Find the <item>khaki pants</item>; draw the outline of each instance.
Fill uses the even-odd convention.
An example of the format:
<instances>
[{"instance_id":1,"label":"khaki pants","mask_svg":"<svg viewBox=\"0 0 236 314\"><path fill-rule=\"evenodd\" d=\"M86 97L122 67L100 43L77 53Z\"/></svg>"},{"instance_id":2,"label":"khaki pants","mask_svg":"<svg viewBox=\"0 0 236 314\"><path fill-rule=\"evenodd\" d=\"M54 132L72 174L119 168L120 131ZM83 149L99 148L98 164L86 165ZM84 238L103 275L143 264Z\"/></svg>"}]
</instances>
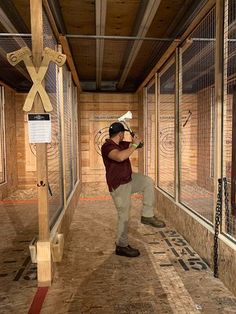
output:
<instances>
[{"instance_id":1,"label":"khaki pants","mask_svg":"<svg viewBox=\"0 0 236 314\"><path fill-rule=\"evenodd\" d=\"M118 215L117 230L117 234L116 245L124 247L128 245L128 226L130 213L131 201L131 194L139 192L143 192L143 201L142 216L147 217L154 217L154 210L153 210L155 202L154 191L154 184L153 180L149 177L140 173L132 173L132 181L126 184L122 184L115 190L110 193L112 197L117 210Z\"/></svg>"}]
</instances>

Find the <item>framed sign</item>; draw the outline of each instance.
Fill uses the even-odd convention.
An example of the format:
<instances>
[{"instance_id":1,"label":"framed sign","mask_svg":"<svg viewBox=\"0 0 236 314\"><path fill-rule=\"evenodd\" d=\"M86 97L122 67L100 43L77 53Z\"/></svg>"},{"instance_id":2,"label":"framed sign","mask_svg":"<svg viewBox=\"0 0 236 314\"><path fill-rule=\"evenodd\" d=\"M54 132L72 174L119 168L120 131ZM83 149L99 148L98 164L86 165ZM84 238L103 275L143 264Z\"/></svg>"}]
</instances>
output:
<instances>
[{"instance_id":1,"label":"framed sign","mask_svg":"<svg viewBox=\"0 0 236 314\"><path fill-rule=\"evenodd\" d=\"M50 143L51 141L51 115L48 113L29 113L28 116L28 125L29 143Z\"/></svg>"}]
</instances>

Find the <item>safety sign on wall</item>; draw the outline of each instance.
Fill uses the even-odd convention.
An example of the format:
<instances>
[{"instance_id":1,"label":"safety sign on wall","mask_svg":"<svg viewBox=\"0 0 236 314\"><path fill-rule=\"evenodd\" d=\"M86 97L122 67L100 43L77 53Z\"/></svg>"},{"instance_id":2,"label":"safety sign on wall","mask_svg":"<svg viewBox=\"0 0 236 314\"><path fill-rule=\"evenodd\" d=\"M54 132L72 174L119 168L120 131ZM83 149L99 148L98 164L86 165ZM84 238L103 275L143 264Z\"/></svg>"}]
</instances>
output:
<instances>
[{"instance_id":1,"label":"safety sign on wall","mask_svg":"<svg viewBox=\"0 0 236 314\"><path fill-rule=\"evenodd\" d=\"M50 143L51 141L51 115L47 113L29 113L28 115L28 119L29 143Z\"/></svg>"}]
</instances>

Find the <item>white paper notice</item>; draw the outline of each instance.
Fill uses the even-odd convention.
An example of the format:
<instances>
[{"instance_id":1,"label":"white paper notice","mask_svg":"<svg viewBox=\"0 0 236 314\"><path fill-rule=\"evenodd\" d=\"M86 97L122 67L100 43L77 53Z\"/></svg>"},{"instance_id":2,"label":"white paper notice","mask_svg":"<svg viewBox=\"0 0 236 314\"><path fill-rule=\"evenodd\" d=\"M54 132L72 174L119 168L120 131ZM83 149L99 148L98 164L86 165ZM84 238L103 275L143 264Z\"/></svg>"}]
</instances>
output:
<instances>
[{"instance_id":1,"label":"white paper notice","mask_svg":"<svg viewBox=\"0 0 236 314\"><path fill-rule=\"evenodd\" d=\"M28 116L29 143L50 143L51 141L51 118L50 114L46 113L29 113Z\"/></svg>"}]
</instances>

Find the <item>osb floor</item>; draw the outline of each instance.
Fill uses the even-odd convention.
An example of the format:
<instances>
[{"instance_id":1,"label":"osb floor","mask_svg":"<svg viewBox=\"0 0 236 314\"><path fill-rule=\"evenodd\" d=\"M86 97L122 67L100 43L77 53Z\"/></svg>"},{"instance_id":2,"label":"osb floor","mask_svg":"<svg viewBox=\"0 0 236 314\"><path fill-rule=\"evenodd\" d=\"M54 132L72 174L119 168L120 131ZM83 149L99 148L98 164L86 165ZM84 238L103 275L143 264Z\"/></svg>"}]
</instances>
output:
<instances>
[{"instance_id":1,"label":"osb floor","mask_svg":"<svg viewBox=\"0 0 236 314\"><path fill-rule=\"evenodd\" d=\"M18 203L16 204L10 204L6 203L0 205L1 220L0 237L0 313L8 314L9 313L27 313L31 304L34 295L37 290L36 271L35 265L31 263L31 261L28 247L31 241L37 232L37 211L34 204Z\"/></svg>"},{"instance_id":2,"label":"osb floor","mask_svg":"<svg viewBox=\"0 0 236 314\"><path fill-rule=\"evenodd\" d=\"M72 222L64 253L63 261L56 266L53 285L49 290L43 305L41 314L56 313L126 314L179 313L177 314L204 313L209 314L236 313L236 298L224 286L218 279L214 278L211 271L206 264L188 244L182 236L175 231L168 223L165 229L156 229L139 223L140 217L141 199L134 195L130 225L130 244L140 249L141 257L131 259L114 255L114 249L116 222L116 212L105 185L91 184L86 184L83 189L79 203ZM29 243L18 241L28 241L34 228L34 221L32 224L24 222L21 226L27 226L28 233L12 232L7 240L8 245L1 246L1 274L4 275L3 265L5 265L5 276L0 276L0 313L27 313L37 288L33 266L27 259L28 254L25 249ZM8 228L12 226L14 219L5 222L0 234L2 244ZM18 262L19 268L16 272L13 266L15 258ZM9 209L0 207L4 217Z\"/></svg>"},{"instance_id":3,"label":"osb floor","mask_svg":"<svg viewBox=\"0 0 236 314\"><path fill-rule=\"evenodd\" d=\"M236 299L224 286L219 280L213 277L212 272L182 237L169 224L166 229L161 230L140 224L139 219L141 204L141 200L134 196L131 215L130 230L130 244L140 249L141 257L131 259L114 255L114 249L116 222L116 212L108 193L105 185L87 184L82 191L79 207L74 216L68 243L64 255L63 262L57 265L54 282L47 295L43 308L42 313L92 313L96 314L129 313L158 313L162 314L167 313L236 313Z\"/></svg>"}]
</instances>

